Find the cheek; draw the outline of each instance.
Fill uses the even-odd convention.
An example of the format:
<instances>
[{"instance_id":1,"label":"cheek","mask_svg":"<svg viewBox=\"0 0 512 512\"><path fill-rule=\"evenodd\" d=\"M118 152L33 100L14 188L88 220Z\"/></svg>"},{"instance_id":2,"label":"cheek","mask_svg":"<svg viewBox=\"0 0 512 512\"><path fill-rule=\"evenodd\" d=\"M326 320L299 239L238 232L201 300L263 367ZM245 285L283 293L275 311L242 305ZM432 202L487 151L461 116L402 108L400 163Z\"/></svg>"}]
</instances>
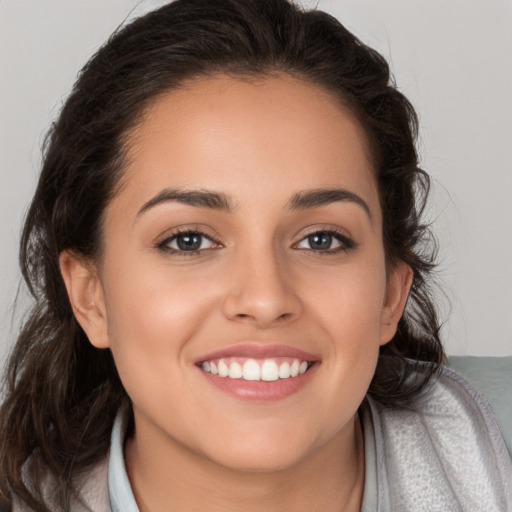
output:
<instances>
[{"instance_id":1,"label":"cheek","mask_svg":"<svg viewBox=\"0 0 512 512\"><path fill-rule=\"evenodd\" d=\"M108 293L106 298L109 324L112 337L125 336L138 338L137 334L152 332L156 335L160 332L165 334L168 343L170 337L179 333L185 338L187 331L197 325L197 320L204 312L204 308L210 299L208 295L209 287L205 286L205 282L198 273L189 272L187 273L163 264L143 265L132 264L124 267L120 266L110 271L107 286ZM159 336L146 342L158 341Z\"/></svg>"},{"instance_id":2,"label":"cheek","mask_svg":"<svg viewBox=\"0 0 512 512\"><path fill-rule=\"evenodd\" d=\"M378 261L368 261L367 264L348 265L333 269L331 271L310 276L310 282L303 285L310 290L306 296L310 307L322 318L320 324L328 326L333 333L337 333L336 339L354 342L354 336L367 332L368 336L361 336L360 342L364 343L371 333L379 332L386 291L386 277L385 266Z\"/></svg>"},{"instance_id":3,"label":"cheek","mask_svg":"<svg viewBox=\"0 0 512 512\"><path fill-rule=\"evenodd\" d=\"M373 376L380 346L382 324L381 323L386 291L386 276L384 264L378 262L365 265L340 268L328 275L317 275L315 281L311 281L307 308L314 317L314 324L322 330L324 335L330 342L326 349L330 355L326 359L330 372L340 380L344 381L340 389L346 389L348 393L356 393L362 397Z\"/></svg>"},{"instance_id":4,"label":"cheek","mask_svg":"<svg viewBox=\"0 0 512 512\"><path fill-rule=\"evenodd\" d=\"M154 388L166 383L157 382L157 378L171 379L188 362L186 356L190 342L204 318L212 308L213 299L201 276L185 275L181 272L171 272L169 267L154 265L150 266L118 265L109 272L109 280L106 286L106 303L108 330L110 345L121 379L132 399L131 389L147 385Z\"/></svg>"}]
</instances>

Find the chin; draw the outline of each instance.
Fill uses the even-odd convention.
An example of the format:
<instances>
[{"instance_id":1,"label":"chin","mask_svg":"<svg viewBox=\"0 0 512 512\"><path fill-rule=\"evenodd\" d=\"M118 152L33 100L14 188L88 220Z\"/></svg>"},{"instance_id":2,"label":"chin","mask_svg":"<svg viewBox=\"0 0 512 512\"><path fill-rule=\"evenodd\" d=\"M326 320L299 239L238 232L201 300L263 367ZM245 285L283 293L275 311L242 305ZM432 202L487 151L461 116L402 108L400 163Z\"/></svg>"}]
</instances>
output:
<instances>
[{"instance_id":1,"label":"chin","mask_svg":"<svg viewBox=\"0 0 512 512\"><path fill-rule=\"evenodd\" d=\"M229 470L239 473L273 473L286 470L296 465L302 458L301 454L297 453L296 451L284 453L280 450L267 449L266 453L262 453L261 450L257 451L224 455L221 459L212 459L215 463Z\"/></svg>"},{"instance_id":2,"label":"chin","mask_svg":"<svg viewBox=\"0 0 512 512\"><path fill-rule=\"evenodd\" d=\"M228 446L224 445L214 452L210 450L207 456L218 465L230 470L239 472L260 473L278 472L291 468L307 458L310 453L315 449L311 443L311 439L290 439L289 431L286 436L245 436L241 439L233 436Z\"/></svg>"}]
</instances>

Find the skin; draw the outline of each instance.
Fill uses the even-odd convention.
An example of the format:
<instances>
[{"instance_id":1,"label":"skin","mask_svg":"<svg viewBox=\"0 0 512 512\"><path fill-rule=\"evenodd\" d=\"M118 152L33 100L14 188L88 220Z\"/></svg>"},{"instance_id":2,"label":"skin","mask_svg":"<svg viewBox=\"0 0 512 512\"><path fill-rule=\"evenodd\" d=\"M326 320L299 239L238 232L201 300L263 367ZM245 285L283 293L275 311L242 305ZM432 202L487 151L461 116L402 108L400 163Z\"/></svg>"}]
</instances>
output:
<instances>
[{"instance_id":1,"label":"skin","mask_svg":"<svg viewBox=\"0 0 512 512\"><path fill-rule=\"evenodd\" d=\"M391 340L404 307L411 282L411 271L403 262L386 269L382 237L382 221L377 186L363 129L346 108L321 88L285 75L249 80L221 77L193 81L156 99L129 137L127 171L120 189L105 211L102 256L100 262L85 262L65 251L61 256L61 268L75 314L94 346L111 350L134 410L136 434L127 441L125 457L129 475L140 510L202 510L360 510L364 483L364 447L357 412L372 379L380 346ZM310 352L320 361L306 386L282 400L257 402L234 397L211 385L194 363L207 353L248 341L263 345L275 342ZM165 189L209 191L226 195L232 210L200 207L169 200L144 207ZM308 208L289 208L294 195L317 189L344 189L362 200L336 201ZM190 255L159 248L166 239L168 247L176 247L176 228L205 232L201 250ZM308 235L331 230L340 234L328 250L313 251Z\"/></svg>"}]
</instances>

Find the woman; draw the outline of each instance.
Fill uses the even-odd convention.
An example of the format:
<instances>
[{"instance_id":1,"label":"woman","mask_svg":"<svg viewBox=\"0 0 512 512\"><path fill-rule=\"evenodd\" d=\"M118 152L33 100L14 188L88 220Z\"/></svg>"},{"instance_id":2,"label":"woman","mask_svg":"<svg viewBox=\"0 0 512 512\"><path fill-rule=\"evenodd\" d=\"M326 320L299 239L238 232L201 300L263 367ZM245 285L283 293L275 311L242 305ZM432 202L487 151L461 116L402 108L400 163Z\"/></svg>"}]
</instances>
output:
<instances>
[{"instance_id":1,"label":"woman","mask_svg":"<svg viewBox=\"0 0 512 512\"><path fill-rule=\"evenodd\" d=\"M392 85L387 64L331 17L319 11L304 12L285 0L179 0L139 19L115 34L85 67L48 138L41 177L25 223L21 246L22 272L35 301L10 361L6 395L1 414L2 506L19 510L286 510L504 510L510 501L511 466L489 407L469 384L440 366L444 357L428 280L434 264L429 236L419 217L428 191L428 176L417 167L415 114L409 103Z\"/></svg>"}]
</instances>

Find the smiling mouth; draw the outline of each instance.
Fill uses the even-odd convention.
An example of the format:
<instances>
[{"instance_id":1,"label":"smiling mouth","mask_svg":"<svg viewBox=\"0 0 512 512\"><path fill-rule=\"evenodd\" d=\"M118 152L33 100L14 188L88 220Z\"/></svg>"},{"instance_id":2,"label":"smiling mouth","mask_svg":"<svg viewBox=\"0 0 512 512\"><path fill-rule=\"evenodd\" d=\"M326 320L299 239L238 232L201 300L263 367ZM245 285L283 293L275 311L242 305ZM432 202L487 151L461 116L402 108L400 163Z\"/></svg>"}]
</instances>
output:
<instances>
[{"instance_id":1,"label":"smiling mouth","mask_svg":"<svg viewBox=\"0 0 512 512\"><path fill-rule=\"evenodd\" d=\"M227 357L229 358L214 359L202 362L198 365L204 372L224 378L246 381L264 381L271 382L280 380L291 379L303 374L313 365L313 362L296 358L284 357L259 359L249 358Z\"/></svg>"}]
</instances>

